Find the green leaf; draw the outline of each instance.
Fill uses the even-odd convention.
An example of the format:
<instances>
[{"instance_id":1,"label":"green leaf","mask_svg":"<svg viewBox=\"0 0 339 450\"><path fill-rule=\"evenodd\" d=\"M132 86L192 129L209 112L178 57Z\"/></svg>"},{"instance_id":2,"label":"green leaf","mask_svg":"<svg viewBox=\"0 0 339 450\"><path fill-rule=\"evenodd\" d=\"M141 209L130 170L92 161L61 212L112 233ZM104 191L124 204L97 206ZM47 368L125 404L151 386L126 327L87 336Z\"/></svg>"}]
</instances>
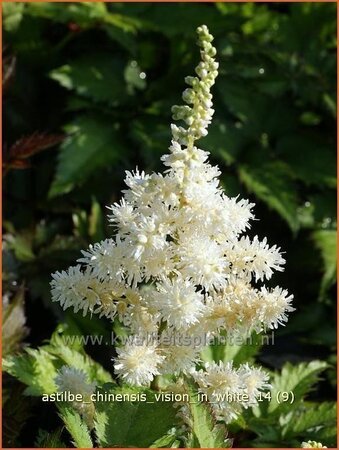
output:
<instances>
[{"instance_id":1,"label":"green leaf","mask_svg":"<svg viewBox=\"0 0 339 450\"><path fill-rule=\"evenodd\" d=\"M245 35L257 35L261 32L268 29L270 27L274 24L272 24L274 17L270 11L266 9L262 8L261 10L256 9L255 14L248 20L242 25L242 30ZM273 21L276 22L276 20Z\"/></svg>"},{"instance_id":2,"label":"green leaf","mask_svg":"<svg viewBox=\"0 0 339 450\"><path fill-rule=\"evenodd\" d=\"M175 427L171 432L163 436L152 443L149 447L152 448L177 448L180 446L180 442L177 438L175 431Z\"/></svg>"},{"instance_id":3,"label":"green leaf","mask_svg":"<svg viewBox=\"0 0 339 450\"><path fill-rule=\"evenodd\" d=\"M113 58L107 58L107 55L100 54L89 55L75 59L70 63L53 70L50 73L50 77L68 90L74 90L77 94L93 100L97 102L107 102L116 107L122 100L126 98L126 84L124 78L124 66L122 62Z\"/></svg>"},{"instance_id":4,"label":"green leaf","mask_svg":"<svg viewBox=\"0 0 339 450\"><path fill-rule=\"evenodd\" d=\"M25 6L25 3L7 2L2 3L3 21L3 27L5 31L11 32L15 32L18 28L20 24L22 19Z\"/></svg>"},{"instance_id":5,"label":"green leaf","mask_svg":"<svg viewBox=\"0 0 339 450\"><path fill-rule=\"evenodd\" d=\"M123 31L125 34L120 34L121 38L116 40L122 41L127 33L134 34L139 30L137 29L142 29L146 24L138 18L132 17L126 15L111 13L105 16L106 31L113 37L113 34L109 33L109 28L113 31L115 26L116 30Z\"/></svg>"},{"instance_id":6,"label":"green leaf","mask_svg":"<svg viewBox=\"0 0 339 450\"><path fill-rule=\"evenodd\" d=\"M169 38L174 39L180 36L182 42L186 42L181 38L192 35L192 30L195 30L202 22L202 17L204 23L212 28L214 25L214 31L217 27L221 30L224 22L214 9L209 7L210 5L203 3L197 8L193 5L188 4L188 5L178 3L175 8L170 4L165 2L157 8L147 6L147 12L144 17L147 17L147 27L157 31L165 35Z\"/></svg>"},{"instance_id":7,"label":"green leaf","mask_svg":"<svg viewBox=\"0 0 339 450\"><path fill-rule=\"evenodd\" d=\"M34 409L38 406L38 401L34 401L34 399L25 397L23 394L25 387L16 380L4 374L2 381L2 400L3 408L2 415L3 419L2 436L3 440L2 442L3 448L19 448L22 444L20 438L22 431L26 424L33 414Z\"/></svg>"},{"instance_id":8,"label":"green leaf","mask_svg":"<svg viewBox=\"0 0 339 450\"><path fill-rule=\"evenodd\" d=\"M335 149L325 146L323 141L318 142L313 138L307 136L291 135L285 136L278 141L277 146L277 150L285 162L289 165L294 176L302 181L307 185L329 186L336 189L336 156Z\"/></svg>"},{"instance_id":9,"label":"green leaf","mask_svg":"<svg viewBox=\"0 0 339 450\"><path fill-rule=\"evenodd\" d=\"M227 439L227 430L224 424L217 424L211 408L208 404L200 401L197 389L195 385L191 381L187 380L188 391L190 397L189 408L191 416L191 430L193 434L192 447L205 448L230 448L232 443L230 439Z\"/></svg>"},{"instance_id":10,"label":"green leaf","mask_svg":"<svg viewBox=\"0 0 339 450\"><path fill-rule=\"evenodd\" d=\"M337 232L334 230L318 230L314 231L312 235L316 246L320 250L324 265L324 272L321 284L320 298L325 294L326 290L334 284L336 280L337 262Z\"/></svg>"},{"instance_id":11,"label":"green leaf","mask_svg":"<svg viewBox=\"0 0 339 450\"><path fill-rule=\"evenodd\" d=\"M56 174L52 185L49 194L52 197L69 192L78 184L84 181L95 171L100 168L110 165L116 161L125 150L120 140L118 133L109 121L96 117L82 116L66 128L70 135L62 144Z\"/></svg>"},{"instance_id":12,"label":"green leaf","mask_svg":"<svg viewBox=\"0 0 339 450\"><path fill-rule=\"evenodd\" d=\"M103 240L105 237L104 227L105 219L102 210L101 205L93 197L92 202L91 212L89 218L89 235L92 240L96 242Z\"/></svg>"},{"instance_id":13,"label":"green leaf","mask_svg":"<svg viewBox=\"0 0 339 450\"><path fill-rule=\"evenodd\" d=\"M126 67L124 73L125 80L127 85L127 89L130 94L134 94L136 89L137 90L141 90L145 89L146 85L146 81L145 78L142 78L144 74L142 76L142 70L136 61L132 60Z\"/></svg>"},{"instance_id":14,"label":"green leaf","mask_svg":"<svg viewBox=\"0 0 339 450\"><path fill-rule=\"evenodd\" d=\"M318 442L320 441L321 442L329 448L337 448L337 427L336 425L334 426L327 426L320 429L315 428L311 431L307 432L305 437L310 440L314 440Z\"/></svg>"},{"instance_id":15,"label":"green leaf","mask_svg":"<svg viewBox=\"0 0 339 450\"><path fill-rule=\"evenodd\" d=\"M29 3L26 13L32 16L51 20L55 22L66 23L73 21L82 27L86 27L94 25L99 20L104 20L107 13L107 9L105 3L99 3L84 2L80 3L63 4L47 3Z\"/></svg>"},{"instance_id":16,"label":"green leaf","mask_svg":"<svg viewBox=\"0 0 339 450\"><path fill-rule=\"evenodd\" d=\"M286 221L293 232L297 232L299 225L297 215L298 202L294 183L289 174L288 167L281 162L277 161L272 162L258 161L258 164L242 165L238 169L240 179L246 186L249 191L253 193L270 207L278 212L282 218Z\"/></svg>"},{"instance_id":17,"label":"green leaf","mask_svg":"<svg viewBox=\"0 0 339 450\"><path fill-rule=\"evenodd\" d=\"M142 22L138 19L125 15L109 12L106 5L101 2L96 3L88 2L84 2L80 3L63 4L43 3L30 4L27 13L33 16L52 20L58 22L64 23L75 22L80 26L86 28L99 25L98 23L112 27L114 27L121 32L128 33L134 33L142 26Z\"/></svg>"},{"instance_id":18,"label":"green leaf","mask_svg":"<svg viewBox=\"0 0 339 450\"><path fill-rule=\"evenodd\" d=\"M25 289L23 285L18 290L13 299L10 300L8 304L4 304L3 309L2 339L2 353L3 357L20 349L23 339L28 335L28 330L26 326L26 317L24 311L24 295Z\"/></svg>"},{"instance_id":19,"label":"green leaf","mask_svg":"<svg viewBox=\"0 0 339 450\"><path fill-rule=\"evenodd\" d=\"M62 442L61 437L61 435L63 430L62 428L58 428L51 433L45 430L41 429L38 430L38 435L35 441L35 448L66 448L66 445Z\"/></svg>"},{"instance_id":20,"label":"green leaf","mask_svg":"<svg viewBox=\"0 0 339 450\"><path fill-rule=\"evenodd\" d=\"M4 239L8 244L9 248L14 251L15 257L20 261L25 262L29 262L35 259L35 256L32 247L33 243L32 242L32 236L29 231L24 231L20 234L18 233L12 234L5 234Z\"/></svg>"},{"instance_id":21,"label":"green leaf","mask_svg":"<svg viewBox=\"0 0 339 450\"><path fill-rule=\"evenodd\" d=\"M60 416L64 423L66 428L70 434L73 440L74 445L78 448L93 448L93 444L88 427L82 419L80 415L69 406L64 404L59 403L58 408L60 412Z\"/></svg>"},{"instance_id":22,"label":"green leaf","mask_svg":"<svg viewBox=\"0 0 339 450\"><path fill-rule=\"evenodd\" d=\"M215 120L211 125L207 136L202 139L203 147L209 150L214 157L220 157L225 161L226 165L230 165L236 161L244 147L248 142L248 137L243 133L241 129L237 129L236 127L232 127L220 121Z\"/></svg>"},{"instance_id":23,"label":"green leaf","mask_svg":"<svg viewBox=\"0 0 339 450\"><path fill-rule=\"evenodd\" d=\"M148 447L156 440L160 438L165 434L175 425L176 421L175 417L176 411L173 406L172 402L159 401L155 397L155 393L146 389L140 389L125 387L115 387L109 384L105 390L105 385L101 392L117 394L144 394L148 401L124 401L96 402L96 422L95 426L98 443L100 447L139 447L143 448Z\"/></svg>"},{"instance_id":24,"label":"green leaf","mask_svg":"<svg viewBox=\"0 0 339 450\"><path fill-rule=\"evenodd\" d=\"M88 215L86 211L84 210L80 210L78 211L74 211L72 215L72 219L74 227L74 233L75 235L84 239L88 239L88 230L89 226L88 219Z\"/></svg>"},{"instance_id":25,"label":"green leaf","mask_svg":"<svg viewBox=\"0 0 339 450\"><path fill-rule=\"evenodd\" d=\"M24 392L26 395L39 396L46 394L50 394L56 392L56 386L54 381L57 371L56 366L55 368L56 357L41 349L36 350L28 348L24 354L17 356L10 356L4 359L3 364L3 370L27 385L27 387Z\"/></svg>"},{"instance_id":26,"label":"green leaf","mask_svg":"<svg viewBox=\"0 0 339 450\"><path fill-rule=\"evenodd\" d=\"M320 404L311 404L307 405L307 409L295 412L288 423L283 432L284 435L296 435L305 436L305 432L310 431L314 428L321 429L319 428L335 426L336 422L337 411L335 402L324 402Z\"/></svg>"},{"instance_id":27,"label":"green leaf","mask_svg":"<svg viewBox=\"0 0 339 450\"><path fill-rule=\"evenodd\" d=\"M3 366L4 371L10 374L28 386L24 394L37 396L56 392L55 378L58 370L63 365L74 367L85 372L88 376L90 380L99 383L111 382L112 378L110 374L103 369L101 365L97 363L93 360L83 351L82 347L78 348L73 348L71 340L74 338L79 338L79 336L61 336L60 331L57 327L57 331L53 334L49 344L37 349L27 348L24 354L17 356L10 356L4 359Z\"/></svg>"},{"instance_id":28,"label":"green leaf","mask_svg":"<svg viewBox=\"0 0 339 450\"><path fill-rule=\"evenodd\" d=\"M334 95L330 95L330 94L325 92L323 95L323 101L329 111L333 117L334 118L336 118L337 109L336 106L336 97L334 93Z\"/></svg>"},{"instance_id":29,"label":"green leaf","mask_svg":"<svg viewBox=\"0 0 339 450\"><path fill-rule=\"evenodd\" d=\"M72 348L72 338L78 339L82 336L62 336L55 332L52 337L50 345L43 347L51 354L58 358L66 365L76 368L85 372L91 381L95 381L99 383L106 383L112 381L111 375L103 369L101 365L97 363L80 349Z\"/></svg>"},{"instance_id":30,"label":"green leaf","mask_svg":"<svg viewBox=\"0 0 339 450\"><path fill-rule=\"evenodd\" d=\"M268 405L268 414L291 410L290 409L290 402L282 402L280 396L280 405L279 402L279 393L284 392L293 393L294 399L293 403L296 404L303 400L304 395L310 391L319 378L319 374L325 370L328 366L327 362L317 361L313 361L309 363L301 363L295 366L294 366L289 363L285 364L280 373L275 375L271 383L273 387L271 392L272 398ZM290 395L290 401L292 398Z\"/></svg>"}]
</instances>

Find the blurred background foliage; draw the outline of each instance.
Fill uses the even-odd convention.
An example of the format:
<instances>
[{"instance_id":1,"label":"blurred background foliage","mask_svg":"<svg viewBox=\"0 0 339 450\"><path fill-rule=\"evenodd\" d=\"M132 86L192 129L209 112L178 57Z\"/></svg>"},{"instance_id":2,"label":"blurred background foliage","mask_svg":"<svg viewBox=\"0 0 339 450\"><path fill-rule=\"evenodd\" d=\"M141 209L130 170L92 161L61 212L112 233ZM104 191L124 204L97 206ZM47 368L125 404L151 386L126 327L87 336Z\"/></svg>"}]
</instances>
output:
<instances>
[{"instance_id":1,"label":"blurred background foliage","mask_svg":"<svg viewBox=\"0 0 339 450\"><path fill-rule=\"evenodd\" d=\"M286 253L286 272L275 276L273 282L289 289L295 296L295 311L286 327L275 333L275 346L265 346L256 359L267 367L280 368L285 361L296 362L321 359L330 363L325 378L312 396L326 401L335 398L336 307L335 300L336 261L336 4L319 3L203 3L199 4L103 3L3 3L3 81L4 85L3 114L4 135L3 154L4 233L3 254L5 305L5 352L16 352L21 338L35 346L49 338L57 323L63 320L85 333L109 333L111 325L103 320L81 318L51 303L49 284L51 272L68 268L88 244L110 235L105 206L117 201L123 188L124 171L137 167L148 172L163 170L158 158L168 150L170 139L171 106L180 102L185 76L192 74L199 57L195 43L195 28L203 22L214 36L220 64L220 74L214 88L215 116L207 137L201 140L200 147L211 152L211 161L221 167L223 185L228 195L249 198L256 204L255 214L261 220L253 223L251 232L278 244ZM89 348L88 352L111 370L107 348ZM15 444L21 429L16 422L16 435L8 433Z\"/></svg>"}]
</instances>

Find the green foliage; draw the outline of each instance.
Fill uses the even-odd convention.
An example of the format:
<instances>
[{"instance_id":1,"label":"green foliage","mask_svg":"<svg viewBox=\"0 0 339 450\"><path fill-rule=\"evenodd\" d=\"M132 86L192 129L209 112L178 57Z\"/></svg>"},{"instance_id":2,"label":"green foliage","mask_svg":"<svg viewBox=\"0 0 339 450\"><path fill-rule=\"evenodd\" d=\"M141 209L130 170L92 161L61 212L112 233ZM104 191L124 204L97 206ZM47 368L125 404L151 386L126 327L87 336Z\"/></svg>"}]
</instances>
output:
<instances>
[{"instance_id":1,"label":"green foliage","mask_svg":"<svg viewBox=\"0 0 339 450\"><path fill-rule=\"evenodd\" d=\"M169 433L158 439L150 445L150 448L180 448L181 444L181 443L176 437L176 435L174 431L173 433Z\"/></svg>"},{"instance_id":2,"label":"green foliage","mask_svg":"<svg viewBox=\"0 0 339 450\"><path fill-rule=\"evenodd\" d=\"M5 3L2 5L3 15L3 27L5 31L10 31L8 32L14 31L18 28L22 19L24 7L24 3Z\"/></svg>"},{"instance_id":3,"label":"green foliage","mask_svg":"<svg viewBox=\"0 0 339 450\"><path fill-rule=\"evenodd\" d=\"M85 116L79 118L72 124L67 126L66 130L70 135L61 148L60 156L55 179L51 187L50 193L51 197L69 192L78 183L86 179L89 175L102 167L113 163L120 155L123 150L117 132L114 128L112 123L100 117L93 118Z\"/></svg>"},{"instance_id":4,"label":"green foliage","mask_svg":"<svg viewBox=\"0 0 339 450\"><path fill-rule=\"evenodd\" d=\"M325 402L321 404L307 404L303 410L293 412L284 428L283 432L284 436L302 436L308 439L312 439L312 437L316 436L316 429L320 427L329 431L329 437L335 438L335 433L333 433L337 416L336 405L334 402ZM332 430L332 437L331 433Z\"/></svg>"},{"instance_id":5,"label":"green foliage","mask_svg":"<svg viewBox=\"0 0 339 450\"><path fill-rule=\"evenodd\" d=\"M250 165L239 167L239 174L241 181L245 184L249 191L254 193L260 199L264 201L271 207L278 211L281 216L287 221L292 231L296 232L299 226L296 215L297 205L297 200L294 186L291 179L288 174L288 168L285 164L280 162L266 163L259 163L259 161L253 161Z\"/></svg>"},{"instance_id":6,"label":"green foliage","mask_svg":"<svg viewBox=\"0 0 339 450\"><path fill-rule=\"evenodd\" d=\"M224 424L217 424L216 420L209 405L201 401L198 394L197 387L192 383L187 380L187 383L190 400L188 406L190 413L189 421L192 435L188 444L188 448L230 448L232 445L232 441L227 438L227 430Z\"/></svg>"},{"instance_id":7,"label":"green foliage","mask_svg":"<svg viewBox=\"0 0 339 450\"><path fill-rule=\"evenodd\" d=\"M124 32L134 33L141 23L136 19L124 16L120 14L111 14L104 3L99 3L83 2L79 4L63 5L66 6L50 3L34 4L30 4L27 10L27 14L37 17L65 23L73 21L83 27L88 27L95 26L98 22L119 28Z\"/></svg>"},{"instance_id":8,"label":"green foliage","mask_svg":"<svg viewBox=\"0 0 339 450\"><path fill-rule=\"evenodd\" d=\"M270 398L265 399L251 411L246 412L243 419L237 421L237 425L231 427L232 432L236 429L247 429L253 431L257 436L255 440L255 447L298 447L303 440L316 439L329 447L335 446L336 433L335 429L336 419L336 402L315 403L310 401L305 401L305 397L309 396L319 379L319 375L327 368L326 363L319 361L313 361L309 363L301 363L295 366L288 363L284 365L280 373L275 373L271 380L272 387ZM284 393L289 393L284 400Z\"/></svg>"},{"instance_id":9,"label":"green foliage","mask_svg":"<svg viewBox=\"0 0 339 450\"><path fill-rule=\"evenodd\" d=\"M287 402L279 402L278 392L293 392L294 398L292 403L296 404L302 401L305 394L309 392L318 379L318 375L327 368L327 364L320 361L313 361L309 363L301 363L296 366L288 363L282 369L281 373L275 375L272 381L273 388L272 393L272 399L269 403L267 412L270 414L275 412L279 413L288 410L289 406Z\"/></svg>"},{"instance_id":10,"label":"green foliage","mask_svg":"<svg viewBox=\"0 0 339 450\"><path fill-rule=\"evenodd\" d=\"M143 394L147 396L147 401L100 402L96 403L96 421L95 428L98 443L100 447L149 447L153 442L160 438L170 429L175 425L176 421L175 416L176 412L172 402L162 402L156 401L154 392L146 389L134 389L136 388L110 386L104 385L103 392L118 394Z\"/></svg>"},{"instance_id":11,"label":"green foliage","mask_svg":"<svg viewBox=\"0 0 339 450\"><path fill-rule=\"evenodd\" d=\"M58 406L60 416L64 423L67 430L70 434L73 440L72 442L76 448L93 448L93 445L89 430L87 426L84 422L79 414L70 407L59 403Z\"/></svg>"},{"instance_id":12,"label":"green foliage","mask_svg":"<svg viewBox=\"0 0 339 450\"><path fill-rule=\"evenodd\" d=\"M90 380L94 380L99 383L111 382L112 378L110 374L104 370L101 366L90 358L84 351L82 346L76 348L71 340L67 339L67 335L60 336L63 331L63 327L61 325L52 336L49 343L37 349L27 348L24 353L17 355L11 355L4 359L3 366L3 370L17 379L26 385L25 394L35 396L39 396L56 392L55 378L57 374L57 370L66 365L79 369L86 373ZM70 339L75 336L69 336Z\"/></svg>"},{"instance_id":13,"label":"green foliage","mask_svg":"<svg viewBox=\"0 0 339 450\"><path fill-rule=\"evenodd\" d=\"M3 417L6 417L2 432L3 446L7 448L19 448L22 444L22 433L26 423L33 415L33 409L36 405L34 399L25 397L23 394L24 388L17 380L10 379L6 374L3 375L2 393Z\"/></svg>"},{"instance_id":14,"label":"green foliage","mask_svg":"<svg viewBox=\"0 0 339 450\"><path fill-rule=\"evenodd\" d=\"M335 230L316 230L313 234L313 238L317 247L320 251L323 259L325 269L322 280L321 287L320 295L323 296L327 289L334 284L336 280L337 264L337 234Z\"/></svg>"},{"instance_id":15,"label":"green foliage","mask_svg":"<svg viewBox=\"0 0 339 450\"><path fill-rule=\"evenodd\" d=\"M40 429L39 429L35 444L36 449L37 448L66 448L65 444L63 443L61 439L62 429L60 428L53 431L55 432L50 433L44 430Z\"/></svg>"},{"instance_id":16,"label":"green foliage","mask_svg":"<svg viewBox=\"0 0 339 450\"><path fill-rule=\"evenodd\" d=\"M39 396L52 393L56 391L56 386L54 382L54 379L56 375L56 368L54 364L56 358L44 350L42 349L36 350L29 348L27 348L24 354L17 356L10 356L5 359L3 363L3 370L28 386L25 390L24 393L28 395Z\"/></svg>"},{"instance_id":17,"label":"green foliage","mask_svg":"<svg viewBox=\"0 0 339 450\"><path fill-rule=\"evenodd\" d=\"M35 257L32 249L32 243L28 234L27 235L23 234L16 236L6 236L5 239L9 243L9 248L13 251L15 256L19 261L26 262L32 261Z\"/></svg>"},{"instance_id":18,"label":"green foliage","mask_svg":"<svg viewBox=\"0 0 339 450\"><path fill-rule=\"evenodd\" d=\"M74 90L78 95L89 98L97 102L107 102L116 105L124 99L124 91L126 91L126 86L124 80L124 65L118 60L107 60L107 54L97 54L84 56L70 63L52 71L50 76L62 86L70 90Z\"/></svg>"},{"instance_id":19,"label":"green foliage","mask_svg":"<svg viewBox=\"0 0 339 450\"><path fill-rule=\"evenodd\" d=\"M102 368L102 366L91 359L84 351L82 347L78 348L74 348L70 340L66 340L65 334L59 334L57 330L52 336L49 346L44 347L51 355L55 355L57 357L65 364L79 369L86 373L90 380L95 380L99 383L104 383L111 382L112 378L110 374Z\"/></svg>"}]
</instances>

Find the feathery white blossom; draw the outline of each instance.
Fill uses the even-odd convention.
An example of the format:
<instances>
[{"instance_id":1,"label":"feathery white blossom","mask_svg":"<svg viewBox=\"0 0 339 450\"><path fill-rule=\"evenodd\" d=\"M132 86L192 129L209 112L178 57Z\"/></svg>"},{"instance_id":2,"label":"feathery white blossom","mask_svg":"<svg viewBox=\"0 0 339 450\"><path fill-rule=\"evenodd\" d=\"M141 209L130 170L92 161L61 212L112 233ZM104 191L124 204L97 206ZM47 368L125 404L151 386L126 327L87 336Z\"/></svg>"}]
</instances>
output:
<instances>
[{"instance_id":1,"label":"feathery white blossom","mask_svg":"<svg viewBox=\"0 0 339 450\"><path fill-rule=\"evenodd\" d=\"M113 237L88 247L78 261L79 265L52 275L51 288L52 300L59 302L64 309L68 308L121 321L135 339L118 349L114 364L115 373L125 382L136 385L149 385L156 375L164 374L192 374L199 386L210 398L227 393L234 395L246 393L248 400L238 401L214 400L213 408L217 416L228 422L237 416L242 409L254 405L260 392L269 387L267 375L260 369L243 365L235 369L231 363L207 363L203 370L196 370L202 348L209 343L204 338L216 338L220 332L230 335L257 333L286 323L289 313L295 309L291 305L293 297L280 287L268 288L262 283L271 278L275 271L282 271L285 261L277 245L269 246L266 238L261 240L256 236L252 239L245 235L254 218L253 205L249 201L226 195L219 182L220 170L208 162L209 153L197 147L196 141L207 134L207 129L214 114L211 90L218 72L218 64L215 60L216 51L212 44L213 38L205 25L197 29L201 60L196 69L196 76L184 79L189 86L183 93L184 106L173 106L173 119L181 121L181 125L171 124L172 139L169 151L161 159L165 167L164 173L147 174L142 171L126 172L125 188L121 201L109 206ZM149 333L157 339L151 343L144 341Z\"/></svg>"},{"instance_id":2,"label":"feathery white blossom","mask_svg":"<svg viewBox=\"0 0 339 450\"><path fill-rule=\"evenodd\" d=\"M125 348L117 348L118 356L115 360L114 366L116 374L122 378L125 382L129 384L142 386L143 385L147 385L153 380L154 376L159 374L158 366L163 362L164 357L158 354L155 345L149 345L144 341L143 337L140 337L140 342L133 343L127 343Z\"/></svg>"},{"instance_id":3,"label":"feathery white blossom","mask_svg":"<svg viewBox=\"0 0 339 450\"><path fill-rule=\"evenodd\" d=\"M95 383L89 383L86 375L83 371L76 368L64 365L58 372L55 381L59 392L67 392L80 397L81 400L76 399L70 403L73 407L81 416L90 429L92 429L94 425L94 413L95 411L91 396L94 392L96 387Z\"/></svg>"},{"instance_id":4,"label":"feathery white blossom","mask_svg":"<svg viewBox=\"0 0 339 450\"><path fill-rule=\"evenodd\" d=\"M173 326L177 329L180 329L197 322L203 317L203 313L205 308L203 295L195 289L189 279L184 279L180 277L176 277L171 279L165 279L162 283L158 283L157 287L157 291L154 291L153 295L149 300L150 306L157 309L160 313L161 317L169 326Z\"/></svg>"},{"instance_id":5,"label":"feathery white blossom","mask_svg":"<svg viewBox=\"0 0 339 450\"><path fill-rule=\"evenodd\" d=\"M84 396L89 395L93 393L95 389L95 384L88 382L86 374L82 371L76 368L64 365L58 372L55 381L58 388L59 392L69 392L75 395L80 394Z\"/></svg>"},{"instance_id":6,"label":"feathery white blossom","mask_svg":"<svg viewBox=\"0 0 339 450\"><path fill-rule=\"evenodd\" d=\"M243 364L237 369L233 368L232 361L224 364L220 360L219 363L205 363L205 370L192 371L193 377L198 384L201 392L207 394L210 403L217 417L223 420L227 423L237 417L242 407L246 408L257 404L257 397L259 393L272 387L268 383L268 375L259 368L251 368L247 364Z\"/></svg>"},{"instance_id":7,"label":"feathery white blossom","mask_svg":"<svg viewBox=\"0 0 339 450\"><path fill-rule=\"evenodd\" d=\"M327 448L327 447L318 442L314 441L308 441L306 442L302 442L301 447L302 448Z\"/></svg>"}]
</instances>

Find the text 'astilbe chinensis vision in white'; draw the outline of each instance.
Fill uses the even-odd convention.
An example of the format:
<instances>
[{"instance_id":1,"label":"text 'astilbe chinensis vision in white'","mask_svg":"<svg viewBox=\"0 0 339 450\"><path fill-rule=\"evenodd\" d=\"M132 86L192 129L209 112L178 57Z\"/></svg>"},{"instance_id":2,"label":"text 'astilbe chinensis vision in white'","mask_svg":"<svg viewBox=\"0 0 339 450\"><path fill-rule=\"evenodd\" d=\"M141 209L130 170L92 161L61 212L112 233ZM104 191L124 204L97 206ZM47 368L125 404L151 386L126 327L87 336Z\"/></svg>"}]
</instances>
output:
<instances>
[{"instance_id":1,"label":"text 'astilbe chinensis vision in white'","mask_svg":"<svg viewBox=\"0 0 339 450\"><path fill-rule=\"evenodd\" d=\"M201 49L201 61L196 69L196 76L185 78L189 87L184 91L183 98L186 105L173 107L173 119L183 121L183 126L172 125L172 142L168 153L161 158L166 168L164 174L138 172L127 172L126 181L127 188L121 201L111 206L109 219L115 228L115 236L90 246L76 266L54 274L51 284L53 301L58 301L65 308L71 307L75 310L119 320L130 330L131 339L124 347L120 347L114 363L115 372L124 382L134 385L149 385L156 375L172 374L178 377L183 374L193 376L201 390L211 398L218 392L246 392L247 400L243 402L213 402L214 411L227 422L235 418L242 408L256 405L258 392L269 387L267 374L260 369L246 365L236 368L229 363L216 362L197 367L206 339L217 338L220 334L243 335L275 328L287 321L287 313L294 310L291 306L292 295L280 288L254 287L270 278L275 270L281 271L285 262L278 247L269 247L266 239L250 238L244 235L254 217L251 204L246 200L227 197L219 183L219 168L208 163L208 153L196 147L195 142L206 134L213 115L211 88L218 73L218 64L215 60L216 51L211 43L213 39L206 26L198 27L198 44ZM149 336L155 337L150 343Z\"/></svg>"}]
</instances>

